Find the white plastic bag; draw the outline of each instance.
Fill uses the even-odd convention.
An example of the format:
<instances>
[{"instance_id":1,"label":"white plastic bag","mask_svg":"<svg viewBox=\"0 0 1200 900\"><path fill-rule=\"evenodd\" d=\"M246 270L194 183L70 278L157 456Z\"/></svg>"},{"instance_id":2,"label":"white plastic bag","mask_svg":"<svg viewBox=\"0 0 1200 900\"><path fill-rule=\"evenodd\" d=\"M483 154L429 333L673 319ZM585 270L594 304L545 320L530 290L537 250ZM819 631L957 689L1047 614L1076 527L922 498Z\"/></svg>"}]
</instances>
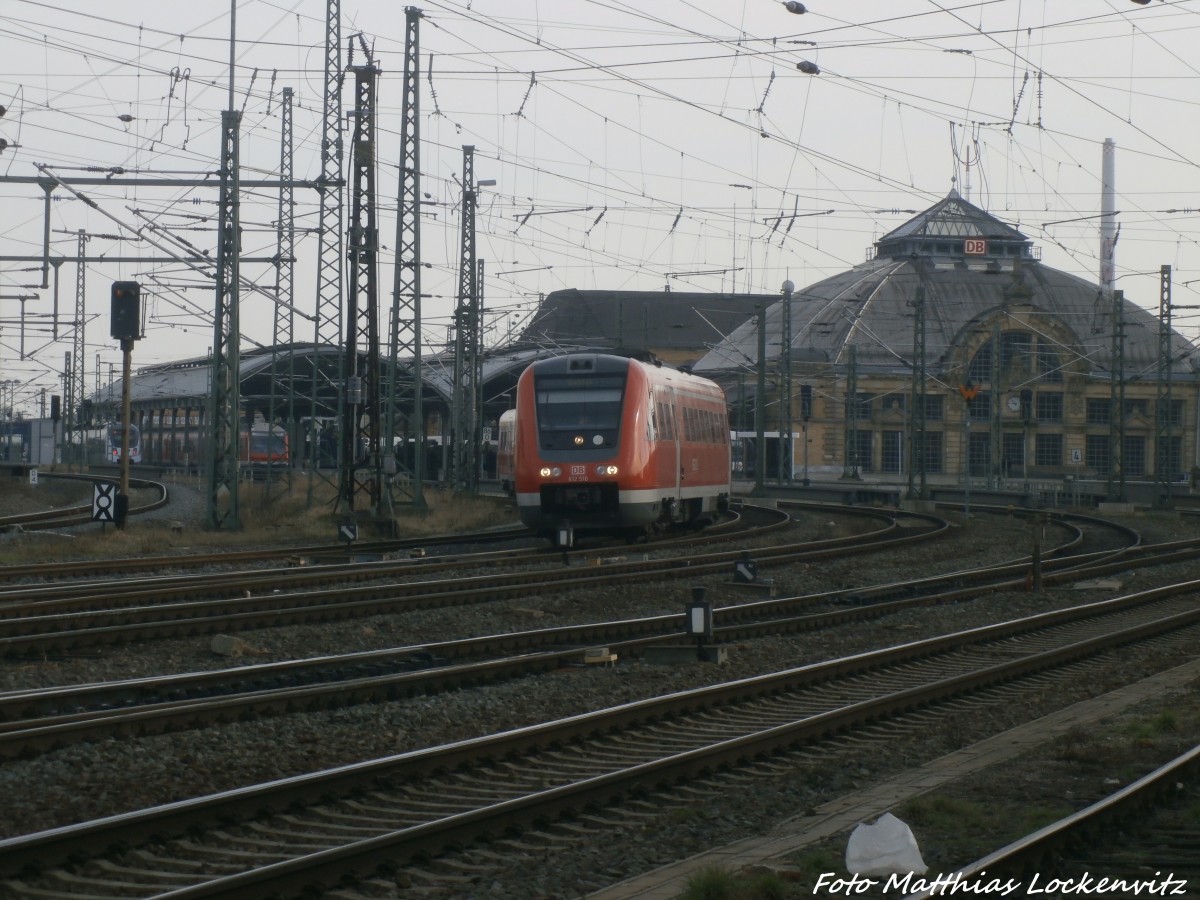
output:
<instances>
[{"instance_id":1,"label":"white plastic bag","mask_svg":"<svg viewBox=\"0 0 1200 900\"><path fill-rule=\"evenodd\" d=\"M924 874L928 869L921 856L915 837L907 824L890 813L885 813L872 825L861 823L855 827L848 841L845 863L847 871L852 874L868 876L882 876L907 873Z\"/></svg>"}]
</instances>

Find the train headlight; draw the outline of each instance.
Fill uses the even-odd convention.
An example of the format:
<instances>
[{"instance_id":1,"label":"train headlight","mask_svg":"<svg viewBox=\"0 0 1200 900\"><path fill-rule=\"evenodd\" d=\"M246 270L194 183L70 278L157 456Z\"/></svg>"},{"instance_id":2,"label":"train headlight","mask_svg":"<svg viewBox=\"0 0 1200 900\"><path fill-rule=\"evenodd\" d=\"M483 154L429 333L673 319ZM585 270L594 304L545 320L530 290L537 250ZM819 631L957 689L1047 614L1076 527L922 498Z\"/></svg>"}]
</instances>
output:
<instances>
[{"instance_id":1,"label":"train headlight","mask_svg":"<svg viewBox=\"0 0 1200 900\"><path fill-rule=\"evenodd\" d=\"M556 477L560 476L562 472L561 468L557 466L551 467L547 466L540 469L540 474L542 478Z\"/></svg>"},{"instance_id":2,"label":"train headlight","mask_svg":"<svg viewBox=\"0 0 1200 900\"><path fill-rule=\"evenodd\" d=\"M585 440L583 436L578 435L573 438L573 443L577 446L582 446Z\"/></svg>"},{"instance_id":3,"label":"train headlight","mask_svg":"<svg viewBox=\"0 0 1200 900\"><path fill-rule=\"evenodd\" d=\"M600 465L596 467L596 474L600 476L614 476L618 474L618 467L615 465Z\"/></svg>"},{"instance_id":4,"label":"train headlight","mask_svg":"<svg viewBox=\"0 0 1200 900\"><path fill-rule=\"evenodd\" d=\"M542 467L540 470L541 477L546 478L551 476L552 472L550 467Z\"/></svg>"}]
</instances>

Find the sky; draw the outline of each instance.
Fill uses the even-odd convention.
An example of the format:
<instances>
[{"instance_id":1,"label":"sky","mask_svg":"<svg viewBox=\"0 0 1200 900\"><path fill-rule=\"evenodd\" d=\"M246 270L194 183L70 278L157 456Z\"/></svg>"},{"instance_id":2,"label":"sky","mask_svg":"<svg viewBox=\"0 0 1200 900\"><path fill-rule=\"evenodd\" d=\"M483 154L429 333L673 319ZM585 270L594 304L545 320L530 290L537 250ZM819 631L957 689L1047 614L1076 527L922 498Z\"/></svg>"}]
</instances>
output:
<instances>
[{"instance_id":1,"label":"sky","mask_svg":"<svg viewBox=\"0 0 1200 900\"><path fill-rule=\"evenodd\" d=\"M519 331L545 293L564 288L776 293L786 279L801 288L870 258L874 241L954 190L1030 237L1047 265L1098 281L1102 146L1116 142L1116 288L1157 312L1160 266L1171 265L1176 324L1193 339L1200 293L1200 56L1200 0L959 0L813 0L797 15L776 0L429 0L419 27L424 345L434 353L451 341L460 252L463 146L472 146L477 190L477 256L484 261L484 344L499 345ZM204 3L71 0L0 0L0 317L0 403L37 416L42 392L61 393L64 356L74 347L76 297L83 295L86 390L107 384L122 355L109 333L109 287L120 279L142 283L147 327L133 354L134 368L208 353L216 294L210 275L173 258L188 245L215 255L221 110L239 109L242 179L277 179L281 160L280 106L283 87L293 89L293 175L308 182L319 177L326 0L233 0ZM381 322L391 303L405 26L402 4L341 0L341 66L376 64ZM297 188L294 340L313 340L317 265L317 193ZM241 292L242 347L270 344L274 325L274 266L243 261L242 276L268 290ZM241 195L244 259L270 259L277 244L278 192L256 188ZM169 180L209 176L215 187L134 187L121 182L133 174ZM48 224L38 177L103 178L105 184L51 190ZM41 253L49 225L50 283L42 288ZM99 260L76 264L79 247Z\"/></svg>"}]
</instances>

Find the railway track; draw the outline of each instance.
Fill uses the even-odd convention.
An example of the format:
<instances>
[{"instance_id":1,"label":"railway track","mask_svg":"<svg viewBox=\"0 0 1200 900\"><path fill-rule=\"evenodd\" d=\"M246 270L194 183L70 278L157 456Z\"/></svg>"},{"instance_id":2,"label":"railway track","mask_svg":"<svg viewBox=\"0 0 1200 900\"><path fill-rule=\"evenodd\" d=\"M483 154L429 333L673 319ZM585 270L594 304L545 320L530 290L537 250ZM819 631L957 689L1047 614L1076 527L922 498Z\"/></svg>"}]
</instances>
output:
<instances>
[{"instance_id":1,"label":"railway track","mask_svg":"<svg viewBox=\"0 0 1200 900\"><path fill-rule=\"evenodd\" d=\"M533 558L550 556L552 551L526 527L517 525L507 528L496 528L477 532L332 544L293 545L236 550L225 548L212 552L200 552L166 555L84 560L0 566L0 583L84 579L95 579L97 575L182 570L212 567L226 569L232 566L285 560L289 566L310 564L331 565L346 559L366 560L411 554L413 560L463 554L463 547L525 541L531 542L520 550ZM786 523L786 517L764 507L751 507L755 519L748 525L739 507L732 510L722 522L707 529L705 535L722 535L770 529ZM689 532L682 536L673 536L646 546L685 546L703 538ZM580 560L605 551L604 544L560 554L562 558ZM497 551L496 558L511 558L517 551ZM880 515L863 509L859 515Z\"/></svg>"},{"instance_id":2,"label":"railway track","mask_svg":"<svg viewBox=\"0 0 1200 900\"><path fill-rule=\"evenodd\" d=\"M691 577L730 572L746 551L706 552L700 560L684 554L639 560L615 559L603 565L561 565L488 570L486 574L438 580L422 578L440 566L459 570L465 564L461 558L445 561L409 560L351 564L344 566L256 570L243 573L112 581L81 586L66 584L13 588L0 592L0 655L42 654L110 643L355 617L409 609L440 608L597 584L632 584L683 572ZM948 526L933 516L909 517L925 527L901 527L892 515L883 524L871 534L762 547L755 553L758 565L774 565L875 550L930 539Z\"/></svg>"},{"instance_id":3,"label":"railway track","mask_svg":"<svg viewBox=\"0 0 1200 900\"><path fill-rule=\"evenodd\" d=\"M622 657L638 657L655 644L688 642L683 614L533 630L323 658L267 663L211 672L0 694L0 756L14 757L54 749L70 743L124 733L148 733L226 719L413 696L550 671L564 665L581 664L587 648L600 646ZM776 598L715 608L715 641L726 644L781 634L831 628L892 614L920 605L935 605L976 597L981 591L1018 587L1024 582L1028 565L1010 564L904 582L802 596ZM1090 574L1069 559L1049 562L1047 580L1076 579ZM1094 571L1108 571L1106 560L1093 560Z\"/></svg>"},{"instance_id":4,"label":"railway track","mask_svg":"<svg viewBox=\"0 0 1200 900\"><path fill-rule=\"evenodd\" d=\"M24 530L40 530L92 523L92 507L91 503L68 508L7 516L0 516L0 531L16 528ZM168 502L168 492L165 484L145 479L131 478L129 484L131 489L153 491L157 496L148 502L131 505L128 511L129 515L143 514L164 507ZM119 479L110 476L56 473L43 473L38 477L114 485L119 485Z\"/></svg>"},{"instance_id":5,"label":"railway track","mask_svg":"<svg viewBox=\"0 0 1200 900\"><path fill-rule=\"evenodd\" d=\"M1188 886L1200 884L1200 831L1196 829L1195 812L1200 806L1200 745L1082 810L1022 838L962 868L950 876L965 888L997 879L1017 886L1024 893L1138 896L1189 896ZM945 893L929 884L908 894L906 900L925 900Z\"/></svg>"},{"instance_id":6,"label":"railway track","mask_svg":"<svg viewBox=\"0 0 1200 900\"><path fill-rule=\"evenodd\" d=\"M63 896L261 897L271 892L294 897L321 884L326 890L354 872L364 877L386 862L391 868L488 835L508 834L571 811L602 834L604 820L622 816L594 812L607 803L682 780L701 789L713 772L826 741L886 740L889 723L954 713L963 703L1019 704L1025 691L1046 693L1057 674L1153 641L1194 645L1200 613L1188 596L1200 586L1192 583L1025 618L782 672L644 700L590 714L142 811L0 842L0 867L9 896L24 897L47 891ZM521 838L519 834L491 845L492 855ZM68 870L58 868L68 856L76 860Z\"/></svg>"}]
</instances>

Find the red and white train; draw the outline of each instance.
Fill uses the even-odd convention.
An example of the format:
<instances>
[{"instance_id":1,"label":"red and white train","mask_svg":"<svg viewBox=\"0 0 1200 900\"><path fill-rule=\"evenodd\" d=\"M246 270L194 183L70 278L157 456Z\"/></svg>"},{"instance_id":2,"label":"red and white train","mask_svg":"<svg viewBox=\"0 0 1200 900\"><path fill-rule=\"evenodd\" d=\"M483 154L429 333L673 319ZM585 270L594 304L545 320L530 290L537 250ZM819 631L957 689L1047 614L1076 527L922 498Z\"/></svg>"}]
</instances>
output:
<instances>
[{"instance_id":1,"label":"red and white train","mask_svg":"<svg viewBox=\"0 0 1200 900\"><path fill-rule=\"evenodd\" d=\"M210 435L194 424L165 424L160 426L156 423L144 437L142 455L146 463L169 466L203 467L210 458ZM238 449L239 463L242 467L286 466L290 463L288 434L283 427L258 420L248 427L244 423L239 430Z\"/></svg>"},{"instance_id":2,"label":"red and white train","mask_svg":"<svg viewBox=\"0 0 1200 900\"><path fill-rule=\"evenodd\" d=\"M502 490L511 495L515 494L515 448L516 426L516 409L509 409L502 414L498 422L497 460L496 473Z\"/></svg>"},{"instance_id":3,"label":"red and white train","mask_svg":"<svg viewBox=\"0 0 1200 900\"><path fill-rule=\"evenodd\" d=\"M518 379L513 464L516 500L522 521L560 546L572 546L576 531L617 531L632 539L671 524L710 521L727 507L731 491L730 448L727 409L723 390L713 382L691 374L630 358L591 353L569 355L534 362Z\"/></svg>"}]
</instances>

